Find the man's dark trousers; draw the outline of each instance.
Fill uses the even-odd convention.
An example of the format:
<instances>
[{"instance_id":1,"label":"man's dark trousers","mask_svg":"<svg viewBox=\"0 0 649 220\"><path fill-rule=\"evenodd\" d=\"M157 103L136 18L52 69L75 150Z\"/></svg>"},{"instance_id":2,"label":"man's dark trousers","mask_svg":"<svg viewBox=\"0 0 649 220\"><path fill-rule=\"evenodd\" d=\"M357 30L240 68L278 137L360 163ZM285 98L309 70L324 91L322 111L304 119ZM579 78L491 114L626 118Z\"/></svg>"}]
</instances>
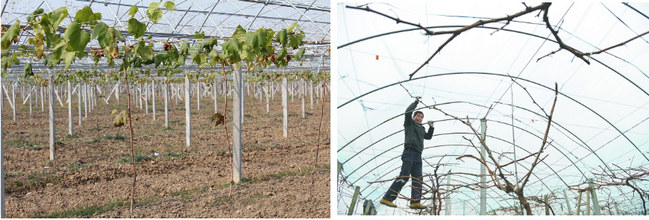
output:
<instances>
[{"instance_id":1,"label":"man's dark trousers","mask_svg":"<svg viewBox=\"0 0 649 220\"><path fill-rule=\"evenodd\" d=\"M420 202L421 196L422 164L421 153L411 148L405 148L403 153L401 157L403 163L401 169L399 176L393 183L388 191L383 197L388 200L393 201L397 198L398 193L407 182L410 176L414 177L418 179L418 181L413 179L411 194L411 203L415 203Z\"/></svg>"}]
</instances>

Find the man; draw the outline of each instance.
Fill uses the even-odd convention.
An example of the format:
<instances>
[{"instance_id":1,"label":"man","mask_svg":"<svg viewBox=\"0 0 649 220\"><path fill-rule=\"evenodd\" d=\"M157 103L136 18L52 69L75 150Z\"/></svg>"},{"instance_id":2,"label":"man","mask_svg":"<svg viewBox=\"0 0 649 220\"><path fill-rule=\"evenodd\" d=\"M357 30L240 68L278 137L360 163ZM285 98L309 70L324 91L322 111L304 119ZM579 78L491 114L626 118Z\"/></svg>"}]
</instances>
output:
<instances>
[{"instance_id":1,"label":"man","mask_svg":"<svg viewBox=\"0 0 649 220\"><path fill-rule=\"evenodd\" d=\"M410 209L424 209L427 208L420 203L422 184L422 160L421 155L423 148L423 139L430 140L434 132L433 121L428 121L429 128L427 133L421 123L425 115L420 111L414 112L414 116L412 116L414 110L419 102L419 96L415 102L410 105L406 110L405 115L404 129L405 133L404 150L401 157L402 161L402 167L399 175L379 203L395 208L397 206L392 202L396 199L399 192L412 175L412 185L410 205Z\"/></svg>"}]
</instances>

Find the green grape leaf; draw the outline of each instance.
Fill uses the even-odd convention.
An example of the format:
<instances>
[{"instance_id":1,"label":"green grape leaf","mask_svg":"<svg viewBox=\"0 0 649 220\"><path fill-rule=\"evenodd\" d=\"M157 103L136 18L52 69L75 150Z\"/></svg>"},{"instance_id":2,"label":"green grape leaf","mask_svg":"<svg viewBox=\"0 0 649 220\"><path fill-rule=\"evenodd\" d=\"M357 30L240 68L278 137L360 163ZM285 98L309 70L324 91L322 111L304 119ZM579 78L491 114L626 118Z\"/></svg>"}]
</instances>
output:
<instances>
[{"instance_id":1,"label":"green grape leaf","mask_svg":"<svg viewBox=\"0 0 649 220\"><path fill-rule=\"evenodd\" d=\"M101 13L93 13L92 9L88 6L86 6L81 9L82 10L77 11L76 15L75 16L75 21L78 22L82 23L95 21L97 20L101 20Z\"/></svg>"},{"instance_id":2,"label":"green grape leaf","mask_svg":"<svg viewBox=\"0 0 649 220\"><path fill-rule=\"evenodd\" d=\"M258 33L252 32L247 32L245 35L245 42L249 45L255 50L259 47L259 37Z\"/></svg>"},{"instance_id":3,"label":"green grape leaf","mask_svg":"<svg viewBox=\"0 0 649 220\"><path fill-rule=\"evenodd\" d=\"M62 57L64 60L65 67L64 71L67 72L70 66L74 61L76 56L75 52L71 52L64 50L63 51Z\"/></svg>"},{"instance_id":4,"label":"green grape leaf","mask_svg":"<svg viewBox=\"0 0 649 220\"><path fill-rule=\"evenodd\" d=\"M164 7L171 13L176 7L175 8L175 3L171 1L167 1L164 3Z\"/></svg>"},{"instance_id":5,"label":"green grape leaf","mask_svg":"<svg viewBox=\"0 0 649 220\"><path fill-rule=\"evenodd\" d=\"M67 7L64 6L57 9L50 13L49 14L49 21L51 26L50 27L53 33L54 32L55 33L58 28L59 25L69 14L67 10Z\"/></svg>"},{"instance_id":6,"label":"green grape leaf","mask_svg":"<svg viewBox=\"0 0 649 220\"><path fill-rule=\"evenodd\" d=\"M68 48L69 50L78 51L83 51L85 47L90 40L90 33L81 30L79 24L75 22L74 22L69 25L68 26L64 34L64 38L68 43Z\"/></svg>"},{"instance_id":7,"label":"green grape leaf","mask_svg":"<svg viewBox=\"0 0 649 220\"><path fill-rule=\"evenodd\" d=\"M128 32L132 35L133 35L135 39L142 37L144 35L146 28L146 24L142 23L137 20L133 18L130 18L128 21Z\"/></svg>"},{"instance_id":8,"label":"green grape leaf","mask_svg":"<svg viewBox=\"0 0 649 220\"><path fill-rule=\"evenodd\" d=\"M138 10L138 7L136 6L131 6L129 10L129 13L128 13L131 17L132 18L134 17Z\"/></svg>"},{"instance_id":9,"label":"green grape leaf","mask_svg":"<svg viewBox=\"0 0 649 220\"><path fill-rule=\"evenodd\" d=\"M149 5L149 6L146 11L147 15L148 18L155 23L157 23L161 18L163 14L162 8L161 10L158 6L162 3L160 2L151 2Z\"/></svg>"},{"instance_id":10,"label":"green grape leaf","mask_svg":"<svg viewBox=\"0 0 649 220\"><path fill-rule=\"evenodd\" d=\"M294 55L295 59L300 60L302 60L304 52L305 52L305 48L300 48L298 52Z\"/></svg>"},{"instance_id":11,"label":"green grape leaf","mask_svg":"<svg viewBox=\"0 0 649 220\"><path fill-rule=\"evenodd\" d=\"M189 50L189 43L183 43L181 46L181 48L179 54L183 56L187 55L187 54Z\"/></svg>"},{"instance_id":12,"label":"green grape leaf","mask_svg":"<svg viewBox=\"0 0 649 220\"><path fill-rule=\"evenodd\" d=\"M109 27L103 22L99 22L92 31L91 39L97 39L98 42L101 48L105 48L107 46L111 44L113 39L108 35Z\"/></svg>"},{"instance_id":13,"label":"green grape leaf","mask_svg":"<svg viewBox=\"0 0 649 220\"><path fill-rule=\"evenodd\" d=\"M34 75L33 71L32 70L32 64L30 63L26 63L24 67L24 77L29 77Z\"/></svg>"},{"instance_id":14,"label":"green grape leaf","mask_svg":"<svg viewBox=\"0 0 649 220\"><path fill-rule=\"evenodd\" d=\"M277 41L283 46L285 46L287 43L287 31L284 29L283 29L279 31L277 35Z\"/></svg>"},{"instance_id":15,"label":"green grape leaf","mask_svg":"<svg viewBox=\"0 0 649 220\"><path fill-rule=\"evenodd\" d=\"M16 19L16 22L8 29L6 33L2 35L1 42L1 46L3 51L9 48L10 44L13 42L17 42L18 37L20 32L20 21Z\"/></svg>"},{"instance_id":16,"label":"green grape leaf","mask_svg":"<svg viewBox=\"0 0 649 220\"><path fill-rule=\"evenodd\" d=\"M204 39L205 37L205 36L204 32L200 32L196 31L194 37L194 39Z\"/></svg>"}]
</instances>

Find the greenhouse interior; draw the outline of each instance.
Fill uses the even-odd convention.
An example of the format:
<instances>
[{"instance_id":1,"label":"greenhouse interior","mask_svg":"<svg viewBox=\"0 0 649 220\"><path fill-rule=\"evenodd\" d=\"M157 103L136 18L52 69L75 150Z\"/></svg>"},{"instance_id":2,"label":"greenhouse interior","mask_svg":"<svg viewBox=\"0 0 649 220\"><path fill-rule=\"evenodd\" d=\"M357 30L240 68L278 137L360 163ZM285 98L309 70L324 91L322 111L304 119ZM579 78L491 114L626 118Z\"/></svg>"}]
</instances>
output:
<instances>
[{"instance_id":1,"label":"greenhouse interior","mask_svg":"<svg viewBox=\"0 0 649 220\"><path fill-rule=\"evenodd\" d=\"M426 1L347 1L337 3L337 25L336 48L337 74L331 78L337 82L337 160L337 215L647 215L649 203L649 5L645 2L554 2L550 3L484 2L445 3ZM425 209L408 208L413 178L402 188L392 208L379 203L401 171L404 146L404 124L409 120L406 108L414 102L423 114L424 129L429 120L434 128L432 138L424 141L422 154L421 201Z\"/></svg>"}]
</instances>

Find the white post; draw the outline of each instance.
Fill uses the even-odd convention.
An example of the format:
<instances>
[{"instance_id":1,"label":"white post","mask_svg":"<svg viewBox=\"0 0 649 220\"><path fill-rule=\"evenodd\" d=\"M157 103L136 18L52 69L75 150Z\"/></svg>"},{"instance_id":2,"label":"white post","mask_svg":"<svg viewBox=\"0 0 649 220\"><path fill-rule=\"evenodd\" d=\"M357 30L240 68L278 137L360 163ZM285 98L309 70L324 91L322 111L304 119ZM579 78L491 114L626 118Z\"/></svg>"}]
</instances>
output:
<instances>
[{"instance_id":1,"label":"white post","mask_svg":"<svg viewBox=\"0 0 649 220\"><path fill-rule=\"evenodd\" d=\"M12 85L12 99L13 107L12 105L13 117L13 121L16 121L16 111L17 105L15 97L15 90L16 86L15 81Z\"/></svg>"},{"instance_id":2,"label":"white post","mask_svg":"<svg viewBox=\"0 0 649 220\"><path fill-rule=\"evenodd\" d=\"M313 81L309 81L309 86L310 102L310 107L312 111L313 109Z\"/></svg>"},{"instance_id":3,"label":"white post","mask_svg":"<svg viewBox=\"0 0 649 220\"><path fill-rule=\"evenodd\" d=\"M233 123L233 158L232 162L233 170L233 182L237 183L241 181L241 147L242 141L241 137L242 129L241 106L242 100L242 86L241 82L242 74L240 69L234 65L233 72L233 79L232 83L233 87L233 108L232 112L233 118L232 125Z\"/></svg>"},{"instance_id":4,"label":"white post","mask_svg":"<svg viewBox=\"0 0 649 220\"><path fill-rule=\"evenodd\" d=\"M567 195L566 190L563 190L564 197L567 205L568 215L572 215L573 214L571 208L571 207L568 196Z\"/></svg>"},{"instance_id":5,"label":"white post","mask_svg":"<svg viewBox=\"0 0 649 220\"><path fill-rule=\"evenodd\" d=\"M83 85L84 101L84 118L87 118L88 112L88 95L87 84L84 83Z\"/></svg>"},{"instance_id":6,"label":"white post","mask_svg":"<svg viewBox=\"0 0 649 220\"><path fill-rule=\"evenodd\" d=\"M197 99L197 111L200 111L200 100L201 94L200 89L201 85L200 82L198 82L196 83L197 93L196 95Z\"/></svg>"},{"instance_id":7,"label":"white post","mask_svg":"<svg viewBox=\"0 0 649 220\"><path fill-rule=\"evenodd\" d=\"M68 107L69 125L69 134L72 135L73 133L73 123L72 104L71 105L72 100L71 87L71 83L68 79L67 84L68 102Z\"/></svg>"},{"instance_id":8,"label":"white post","mask_svg":"<svg viewBox=\"0 0 649 220\"><path fill-rule=\"evenodd\" d=\"M596 215L601 215L601 210L598 203L598 198L596 192L594 188L594 184L592 179L589 179L588 182L589 186L591 189L589 193L591 194L591 199L593 210L593 214Z\"/></svg>"},{"instance_id":9,"label":"white post","mask_svg":"<svg viewBox=\"0 0 649 220\"><path fill-rule=\"evenodd\" d=\"M153 119L155 122L156 118L156 91L155 86L156 88L156 82L154 81L152 81L152 107Z\"/></svg>"},{"instance_id":10,"label":"white post","mask_svg":"<svg viewBox=\"0 0 649 220\"><path fill-rule=\"evenodd\" d=\"M301 100L302 118L305 118L305 97L304 93L305 89L305 81L303 80L300 81L300 86Z\"/></svg>"},{"instance_id":11,"label":"white post","mask_svg":"<svg viewBox=\"0 0 649 220\"><path fill-rule=\"evenodd\" d=\"M245 86L244 76L242 73L240 79L240 84L242 89L241 102L240 114L241 118L241 123L244 123L244 117L245 107L246 97L246 93L243 89L243 86Z\"/></svg>"},{"instance_id":12,"label":"white post","mask_svg":"<svg viewBox=\"0 0 649 220\"><path fill-rule=\"evenodd\" d=\"M118 104L118 106L119 108L120 100L119 96L120 92L120 80L118 79L116 87L116 97Z\"/></svg>"},{"instance_id":13,"label":"white post","mask_svg":"<svg viewBox=\"0 0 649 220\"><path fill-rule=\"evenodd\" d=\"M28 97L30 98L28 98L29 100L29 115L31 118L32 114L32 91L30 88L29 93L30 93Z\"/></svg>"},{"instance_id":14,"label":"white post","mask_svg":"<svg viewBox=\"0 0 649 220\"><path fill-rule=\"evenodd\" d=\"M481 184L480 191L480 215L486 215L486 167L481 162L480 171L480 186ZM481 134L483 139L486 143L486 138L485 134L486 130L486 120L482 118L481 123ZM485 156L485 148L481 143L481 154ZM483 160L486 158L482 158Z\"/></svg>"},{"instance_id":15,"label":"white post","mask_svg":"<svg viewBox=\"0 0 649 220\"><path fill-rule=\"evenodd\" d=\"M167 77L165 77L164 90L164 96L165 120L165 127L168 128L169 128L169 119L168 108L168 104L169 98L168 100L169 88L169 84L167 81Z\"/></svg>"},{"instance_id":16,"label":"white post","mask_svg":"<svg viewBox=\"0 0 649 220\"><path fill-rule=\"evenodd\" d=\"M217 93L217 79L215 78L214 80L212 89L214 101L214 113L217 113L218 111L218 101L217 96L218 98Z\"/></svg>"},{"instance_id":17,"label":"white post","mask_svg":"<svg viewBox=\"0 0 649 220\"><path fill-rule=\"evenodd\" d=\"M54 113L55 109L54 96L54 85L53 78L52 74L50 74L48 86L49 86L49 125L50 131L49 135L50 155L50 159L51 161L55 160L55 146L54 148L55 140L55 124L54 117L55 117Z\"/></svg>"},{"instance_id":18,"label":"white post","mask_svg":"<svg viewBox=\"0 0 649 220\"><path fill-rule=\"evenodd\" d=\"M281 89L282 93L282 97L283 115L283 135L284 137L288 137L288 90L287 86L288 86L286 77L285 76L282 80L282 85Z\"/></svg>"},{"instance_id":19,"label":"white post","mask_svg":"<svg viewBox=\"0 0 649 220\"><path fill-rule=\"evenodd\" d=\"M187 75L185 75L185 100L186 120L186 145L188 148L191 144L191 117L190 98L190 90L191 92L190 86L191 86Z\"/></svg>"},{"instance_id":20,"label":"white post","mask_svg":"<svg viewBox=\"0 0 649 220\"><path fill-rule=\"evenodd\" d=\"M41 111L43 112L45 111L44 96L43 86L39 86L39 88L41 99Z\"/></svg>"},{"instance_id":21,"label":"white post","mask_svg":"<svg viewBox=\"0 0 649 220\"><path fill-rule=\"evenodd\" d=\"M148 100L149 96L148 83L145 83L144 88L144 96L145 110L145 114L148 114L149 113L148 108L149 110L148 105Z\"/></svg>"},{"instance_id":22,"label":"white post","mask_svg":"<svg viewBox=\"0 0 649 220\"><path fill-rule=\"evenodd\" d=\"M79 82L77 91L78 99L78 116L79 124L81 127L82 123L82 84L80 83Z\"/></svg>"},{"instance_id":23,"label":"white post","mask_svg":"<svg viewBox=\"0 0 649 220\"><path fill-rule=\"evenodd\" d=\"M4 175L4 165L3 140L2 119L2 110L4 106L3 101L4 103L4 96L2 86L2 77L0 74L0 97L1 101L0 108L0 186L1 184L0 191L1 189L0 195L1 193L0 199L1 204L0 217L5 218L6 218L5 211L5 205L6 207L5 199L4 190L5 192Z\"/></svg>"},{"instance_id":24,"label":"white post","mask_svg":"<svg viewBox=\"0 0 649 220\"><path fill-rule=\"evenodd\" d=\"M451 209L451 205L450 190L450 185L451 175L447 176L447 187L449 190L449 194L446 199L446 210L445 214L448 215L452 215Z\"/></svg>"}]
</instances>

